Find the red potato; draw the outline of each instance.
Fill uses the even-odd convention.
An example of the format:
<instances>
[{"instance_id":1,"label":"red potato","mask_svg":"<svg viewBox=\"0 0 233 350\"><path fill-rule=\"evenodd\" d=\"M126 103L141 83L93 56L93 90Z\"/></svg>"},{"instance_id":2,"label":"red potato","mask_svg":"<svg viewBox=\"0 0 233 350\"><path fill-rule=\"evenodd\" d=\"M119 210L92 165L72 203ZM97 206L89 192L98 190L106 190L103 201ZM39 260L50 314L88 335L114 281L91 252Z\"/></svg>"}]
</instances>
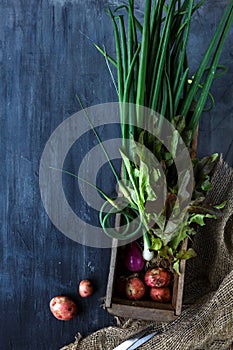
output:
<instances>
[{"instance_id":1,"label":"red potato","mask_svg":"<svg viewBox=\"0 0 233 350\"><path fill-rule=\"evenodd\" d=\"M57 296L53 298L52 298L49 305L50 305L50 309L53 315L59 320L67 321L72 319L76 316L77 312L77 307L74 301L69 298L70 297L64 296Z\"/></svg>"},{"instance_id":2,"label":"red potato","mask_svg":"<svg viewBox=\"0 0 233 350\"><path fill-rule=\"evenodd\" d=\"M137 277L132 277L134 278L130 278L126 283L126 285L125 289L127 298L131 300L138 300L142 298L144 296L145 292L145 286L143 282Z\"/></svg>"},{"instance_id":3,"label":"red potato","mask_svg":"<svg viewBox=\"0 0 233 350\"><path fill-rule=\"evenodd\" d=\"M171 293L169 288L167 287L162 287L158 288L156 287L152 287L150 290L150 296L152 300L163 303L169 302L171 298Z\"/></svg>"},{"instance_id":4,"label":"red potato","mask_svg":"<svg viewBox=\"0 0 233 350\"><path fill-rule=\"evenodd\" d=\"M167 270L165 268L161 268L158 267L154 268L148 269L144 277L144 280L147 286L152 287L166 287L170 284L171 280L171 273Z\"/></svg>"},{"instance_id":5,"label":"red potato","mask_svg":"<svg viewBox=\"0 0 233 350\"><path fill-rule=\"evenodd\" d=\"M82 280L79 285L79 292L80 296L84 298L87 297L91 296L93 293L93 286L91 282L89 280L85 279L86 280Z\"/></svg>"}]
</instances>

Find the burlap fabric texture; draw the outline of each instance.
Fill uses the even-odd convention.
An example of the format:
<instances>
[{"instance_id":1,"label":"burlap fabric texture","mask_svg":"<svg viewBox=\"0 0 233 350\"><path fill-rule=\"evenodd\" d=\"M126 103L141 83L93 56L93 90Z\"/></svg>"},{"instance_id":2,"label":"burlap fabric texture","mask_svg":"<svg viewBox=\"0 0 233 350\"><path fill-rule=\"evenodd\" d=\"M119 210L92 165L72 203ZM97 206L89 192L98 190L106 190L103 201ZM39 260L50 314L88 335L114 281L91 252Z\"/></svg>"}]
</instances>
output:
<instances>
[{"instance_id":1,"label":"burlap fabric texture","mask_svg":"<svg viewBox=\"0 0 233 350\"><path fill-rule=\"evenodd\" d=\"M197 253L197 257L187 262L186 268L183 310L181 316L169 323L154 323L154 329L162 330L161 334L154 337L139 349L149 350L153 349L160 350L228 350L233 349L233 170L220 160L215 169L212 179L212 188L208 194L208 199L214 204L218 204L226 200L227 204L224 209L222 218L218 220L209 220L205 227L200 229L193 242L193 247ZM107 327L92 334L83 339L78 335L74 343L64 347L60 350L111 350L123 341L130 337L140 330L153 323L138 320L118 320L118 325L114 327Z\"/></svg>"}]
</instances>

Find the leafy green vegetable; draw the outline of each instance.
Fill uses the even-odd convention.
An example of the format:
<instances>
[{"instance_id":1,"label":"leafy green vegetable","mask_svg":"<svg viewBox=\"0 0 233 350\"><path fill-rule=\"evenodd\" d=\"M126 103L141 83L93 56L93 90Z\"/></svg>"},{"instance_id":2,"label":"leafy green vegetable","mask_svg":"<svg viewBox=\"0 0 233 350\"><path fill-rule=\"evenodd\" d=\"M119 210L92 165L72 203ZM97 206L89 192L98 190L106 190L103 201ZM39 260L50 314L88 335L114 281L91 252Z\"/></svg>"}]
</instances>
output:
<instances>
[{"instance_id":1,"label":"leafy green vegetable","mask_svg":"<svg viewBox=\"0 0 233 350\"><path fill-rule=\"evenodd\" d=\"M204 191L208 191L211 187L211 184L209 175L207 175L201 185L201 189Z\"/></svg>"},{"instance_id":2,"label":"leafy green vegetable","mask_svg":"<svg viewBox=\"0 0 233 350\"><path fill-rule=\"evenodd\" d=\"M227 201L225 201L223 202L218 205L217 205L212 206L216 209L223 209L226 205Z\"/></svg>"},{"instance_id":3,"label":"leafy green vegetable","mask_svg":"<svg viewBox=\"0 0 233 350\"><path fill-rule=\"evenodd\" d=\"M162 248L163 244L160 238L155 238L157 237L152 236L151 241L151 245L150 249L153 250L159 251Z\"/></svg>"},{"instance_id":4,"label":"leafy green vegetable","mask_svg":"<svg viewBox=\"0 0 233 350\"><path fill-rule=\"evenodd\" d=\"M216 215L212 215L207 213L208 214L192 214L190 217L189 221L190 225L192 223L196 223L201 226L204 226L205 224L204 219L207 218L212 218L216 219Z\"/></svg>"},{"instance_id":5,"label":"leafy green vegetable","mask_svg":"<svg viewBox=\"0 0 233 350\"><path fill-rule=\"evenodd\" d=\"M174 261L173 265L173 269L179 276L180 273L180 269L179 271L180 265L180 260L178 259Z\"/></svg>"},{"instance_id":6,"label":"leafy green vegetable","mask_svg":"<svg viewBox=\"0 0 233 350\"><path fill-rule=\"evenodd\" d=\"M201 7L205 0L201 0L196 3L192 0L163 0L159 1L145 0L144 15L142 22L136 17L134 0L129 0L127 4L120 5L113 11L109 8L109 12L113 25L116 50L116 58L112 56L95 44L96 48L104 55L105 59L117 69L117 91L120 104L120 110L122 137L122 146L121 153L124 177L120 181L116 178L120 186L120 191L127 201L129 209L133 209L139 216L143 227L144 237L144 243L148 251L153 250L160 256L169 260L178 274L180 259L188 259L196 255L191 248L185 252L181 250L182 242L196 233L197 226L204 226L207 219L217 219L226 203L212 206L204 201L206 197L206 193L211 187L211 177L218 159L217 154L199 160L193 159L193 168L195 180L192 201L186 209L182 209L189 191L187 187L190 177L190 172L186 170L178 176L182 183L178 183L178 179L174 159L182 160L183 155L178 152L180 134L187 147L191 152L192 141L202 113L206 108L206 101L210 98L212 108L215 102L210 92L212 81L219 76L215 73L222 67L218 64L223 46L233 20L233 2L230 0L196 72L189 78L190 68L188 62L187 48L193 13ZM175 128L170 138L170 151L164 146L163 142L148 133L143 133L134 126L134 116L139 125L144 125L142 119L151 117L139 113L141 105L147 107L168 119ZM163 124L163 118L158 119L158 130L162 130ZM112 79L115 85L114 75L109 67ZM182 184L183 192L179 195L179 188ZM164 202L164 207L159 206L160 202ZM163 188L163 193L159 192Z\"/></svg>"}]
</instances>

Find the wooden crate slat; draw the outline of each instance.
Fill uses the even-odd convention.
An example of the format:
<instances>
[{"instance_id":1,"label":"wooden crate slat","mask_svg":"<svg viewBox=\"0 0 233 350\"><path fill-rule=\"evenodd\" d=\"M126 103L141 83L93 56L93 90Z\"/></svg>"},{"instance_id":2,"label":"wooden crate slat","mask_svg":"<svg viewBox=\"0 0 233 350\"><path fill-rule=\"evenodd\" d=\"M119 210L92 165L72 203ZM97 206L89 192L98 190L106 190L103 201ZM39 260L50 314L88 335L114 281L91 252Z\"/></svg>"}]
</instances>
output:
<instances>
[{"instance_id":1,"label":"wooden crate slat","mask_svg":"<svg viewBox=\"0 0 233 350\"><path fill-rule=\"evenodd\" d=\"M144 308L142 307L125 305L112 303L112 307L108 309L108 312L114 315L122 317L137 319L148 320L166 322L171 321L176 319L176 317L174 314L174 310L167 310L148 308Z\"/></svg>"}]
</instances>

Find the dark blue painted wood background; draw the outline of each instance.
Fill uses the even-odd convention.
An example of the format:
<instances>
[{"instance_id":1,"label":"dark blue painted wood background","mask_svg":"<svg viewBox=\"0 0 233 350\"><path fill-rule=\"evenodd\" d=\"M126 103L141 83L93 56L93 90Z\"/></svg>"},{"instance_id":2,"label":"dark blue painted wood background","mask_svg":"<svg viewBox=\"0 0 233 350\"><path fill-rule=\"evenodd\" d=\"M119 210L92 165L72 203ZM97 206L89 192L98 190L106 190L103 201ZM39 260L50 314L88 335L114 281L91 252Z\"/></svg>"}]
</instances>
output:
<instances>
[{"instance_id":1,"label":"dark blue painted wood background","mask_svg":"<svg viewBox=\"0 0 233 350\"><path fill-rule=\"evenodd\" d=\"M106 12L107 0L0 0L0 145L1 174L0 181L0 226L1 230L0 247L0 305L1 309L0 348L6 350L55 350L72 341L76 333L80 332L85 335L100 328L114 323L114 321L101 306L105 291L110 251L85 247L68 239L52 225L44 210L40 197L38 175L40 158L44 147L50 135L61 122L80 109L75 98L76 93L80 94L85 106L117 100L104 60L81 32L99 44L103 44L112 51L113 47L112 27ZM216 108L209 113L204 114L200 127L199 154L206 155L216 151L222 153L229 164L233 165L233 86L232 82L233 70L232 29L223 52L221 63L229 67L228 74L216 81L213 88L216 99ZM190 39L190 60L195 68L214 30L227 0L207 0L204 6L196 15ZM50 298L59 294L67 294L73 296L79 304L80 313L77 318L69 322L58 321L51 315L48 305ZM81 300L77 296L77 287L79 280L87 277L93 279L97 290L93 297L87 300ZM144 1L136 1L140 10Z\"/></svg>"}]
</instances>

